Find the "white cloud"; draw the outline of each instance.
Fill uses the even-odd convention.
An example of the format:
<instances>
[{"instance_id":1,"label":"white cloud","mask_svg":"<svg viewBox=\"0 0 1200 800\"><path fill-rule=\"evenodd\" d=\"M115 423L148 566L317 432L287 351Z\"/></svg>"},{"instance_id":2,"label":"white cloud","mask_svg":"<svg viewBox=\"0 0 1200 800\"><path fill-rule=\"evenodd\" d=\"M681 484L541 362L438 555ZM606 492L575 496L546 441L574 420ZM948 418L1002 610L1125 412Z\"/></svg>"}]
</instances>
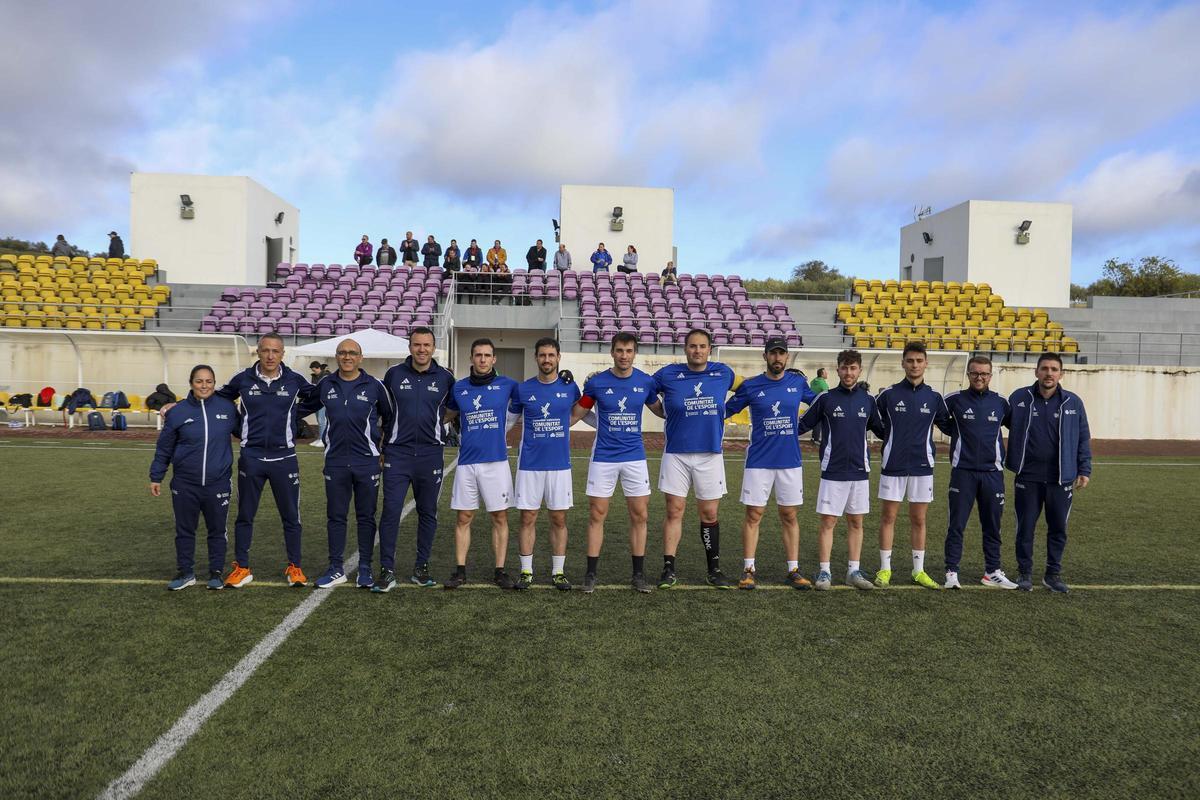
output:
<instances>
[{"instance_id":1,"label":"white cloud","mask_svg":"<svg viewBox=\"0 0 1200 800\"><path fill-rule=\"evenodd\" d=\"M1145 154L1126 152L1105 159L1083 179L1066 187L1061 199L1074 204L1075 228L1083 233L1121 235L1136 231L1143 232L1179 225L1193 225L1200 216L1200 161L1186 161L1173 152L1163 151Z\"/></svg>"},{"instance_id":2,"label":"white cloud","mask_svg":"<svg viewBox=\"0 0 1200 800\"><path fill-rule=\"evenodd\" d=\"M235 0L219 0L203 3L142 0L110 4L72 4L68 14L57 4L35 3L9 4L4 13L5 43L0 53L0 106L6 110L0 141L0 217L8 226L4 232L20 234L41 230L70 230L81 217L106 214L113 205L124 205L133 160L121 154L119 144L126 137L143 129L148 118L141 100L156 82L213 50L238 45L249 33L249 22L278 8L279 4L248 6Z\"/></svg>"}]
</instances>

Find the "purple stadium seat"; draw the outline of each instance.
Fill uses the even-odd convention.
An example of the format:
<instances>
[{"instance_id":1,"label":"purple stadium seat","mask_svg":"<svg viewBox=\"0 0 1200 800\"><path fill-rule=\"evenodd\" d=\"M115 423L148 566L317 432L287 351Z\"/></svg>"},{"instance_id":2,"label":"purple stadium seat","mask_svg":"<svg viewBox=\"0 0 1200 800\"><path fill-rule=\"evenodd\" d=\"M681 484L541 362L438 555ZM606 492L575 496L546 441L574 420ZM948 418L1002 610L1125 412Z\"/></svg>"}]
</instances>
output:
<instances>
[{"instance_id":1,"label":"purple stadium seat","mask_svg":"<svg viewBox=\"0 0 1200 800\"><path fill-rule=\"evenodd\" d=\"M765 345L766 335L760 330L751 330L749 336L749 344L755 346L761 346Z\"/></svg>"},{"instance_id":2,"label":"purple stadium seat","mask_svg":"<svg viewBox=\"0 0 1200 800\"><path fill-rule=\"evenodd\" d=\"M214 317L205 317L201 324L200 329L201 333L215 333L218 331L218 327Z\"/></svg>"},{"instance_id":3,"label":"purple stadium seat","mask_svg":"<svg viewBox=\"0 0 1200 800\"><path fill-rule=\"evenodd\" d=\"M321 320L320 322L316 323L313 331L314 335L321 336L334 336L332 324Z\"/></svg>"},{"instance_id":4,"label":"purple stadium seat","mask_svg":"<svg viewBox=\"0 0 1200 800\"><path fill-rule=\"evenodd\" d=\"M218 330L222 333L235 333L237 330L237 321L231 318L223 318L218 324Z\"/></svg>"},{"instance_id":5,"label":"purple stadium seat","mask_svg":"<svg viewBox=\"0 0 1200 800\"><path fill-rule=\"evenodd\" d=\"M304 319L296 321L296 335L303 336L310 336L314 335L314 325L312 321Z\"/></svg>"},{"instance_id":6,"label":"purple stadium seat","mask_svg":"<svg viewBox=\"0 0 1200 800\"><path fill-rule=\"evenodd\" d=\"M296 331L296 323L290 320L280 320L276 327L276 332L281 335L288 336L294 335Z\"/></svg>"}]
</instances>

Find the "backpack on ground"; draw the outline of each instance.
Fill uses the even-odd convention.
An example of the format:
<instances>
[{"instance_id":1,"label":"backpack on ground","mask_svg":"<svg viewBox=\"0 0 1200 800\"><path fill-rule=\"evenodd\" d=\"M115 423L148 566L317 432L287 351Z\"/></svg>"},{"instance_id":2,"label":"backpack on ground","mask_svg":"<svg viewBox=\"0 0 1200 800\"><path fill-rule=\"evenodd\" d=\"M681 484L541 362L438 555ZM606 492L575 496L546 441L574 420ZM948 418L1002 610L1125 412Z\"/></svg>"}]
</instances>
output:
<instances>
[{"instance_id":1,"label":"backpack on ground","mask_svg":"<svg viewBox=\"0 0 1200 800\"><path fill-rule=\"evenodd\" d=\"M98 411L93 411L88 413L87 418L88 431L103 431L108 429L103 415Z\"/></svg>"},{"instance_id":2,"label":"backpack on ground","mask_svg":"<svg viewBox=\"0 0 1200 800\"><path fill-rule=\"evenodd\" d=\"M130 404L126 395L122 390L117 390L112 393L112 408L115 409L130 408Z\"/></svg>"},{"instance_id":3,"label":"backpack on ground","mask_svg":"<svg viewBox=\"0 0 1200 800\"><path fill-rule=\"evenodd\" d=\"M55 392L54 388L48 386L40 390L37 396L37 400L36 405L40 407L48 407L52 405Z\"/></svg>"},{"instance_id":4,"label":"backpack on ground","mask_svg":"<svg viewBox=\"0 0 1200 800\"><path fill-rule=\"evenodd\" d=\"M128 427L126 416L122 413L114 411L112 415L112 431L125 431Z\"/></svg>"},{"instance_id":5,"label":"backpack on ground","mask_svg":"<svg viewBox=\"0 0 1200 800\"><path fill-rule=\"evenodd\" d=\"M100 408L113 408L115 393L110 391L104 393L99 405Z\"/></svg>"}]
</instances>

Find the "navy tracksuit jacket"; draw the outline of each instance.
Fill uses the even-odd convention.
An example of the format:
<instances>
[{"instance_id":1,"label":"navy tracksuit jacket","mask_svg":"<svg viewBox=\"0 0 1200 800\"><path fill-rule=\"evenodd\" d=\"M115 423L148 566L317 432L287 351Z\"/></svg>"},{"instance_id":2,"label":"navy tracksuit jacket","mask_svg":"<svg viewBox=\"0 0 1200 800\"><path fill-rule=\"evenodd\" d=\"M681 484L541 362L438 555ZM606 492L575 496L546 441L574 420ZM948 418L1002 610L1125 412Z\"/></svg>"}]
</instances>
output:
<instances>
[{"instance_id":1,"label":"navy tracksuit jacket","mask_svg":"<svg viewBox=\"0 0 1200 800\"><path fill-rule=\"evenodd\" d=\"M858 385L848 390L839 385L819 394L799 420L797 436L820 426L820 462L822 479L837 481L854 481L869 480L869 458L866 433L868 429L880 436L883 430L877 409L876 399L865 389Z\"/></svg>"},{"instance_id":2,"label":"navy tracksuit jacket","mask_svg":"<svg viewBox=\"0 0 1200 800\"><path fill-rule=\"evenodd\" d=\"M1032 386L1017 390L1009 398L1011 419L1009 447L1005 465L1016 474L1014 485L1017 521L1016 552L1019 570L1024 574L1032 574L1034 535L1037 521L1044 507L1048 531L1046 575L1059 575L1067 538L1067 524L1073 500L1073 485L1077 477L1091 475L1090 432L1083 401L1060 385L1050 398L1042 398L1036 381Z\"/></svg>"},{"instance_id":3,"label":"navy tracksuit jacket","mask_svg":"<svg viewBox=\"0 0 1200 800\"><path fill-rule=\"evenodd\" d=\"M444 457L444 434L442 418L455 379L451 372L434 362L423 372L414 370L411 356L402 363L389 368L383 380L395 410L390 427L385 433L383 480L384 503L379 528L381 568L395 570L395 553L401 515L408 490L411 485L418 519L415 565L428 564L437 527L437 505L443 477Z\"/></svg>"},{"instance_id":4,"label":"navy tracksuit jacket","mask_svg":"<svg viewBox=\"0 0 1200 800\"><path fill-rule=\"evenodd\" d=\"M1004 453L1002 427L1009 423L1009 406L1007 401L997 393L989 390L981 393L968 388L945 398L950 418L938 425L951 438L950 457L952 467L949 492L948 526L944 549L946 572L958 572L962 554L964 530L973 508L978 505L986 572L992 572L1001 568L1001 521L1005 499L1005 490L1003 469Z\"/></svg>"},{"instance_id":5,"label":"navy tracksuit jacket","mask_svg":"<svg viewBox=\"0 0 1200 800\"><path fill-rule=\"evenodd\" d=\"M327 525L330 568L341 570L344 564L348 509L352 496L354 501L360 569L370 570L376 533L375 516L380 476L380 445L383 429L391 422L392 410L388 392L379 380L362 370L354 381L346 381L337 373L324 377L315 388L316 399L326 411L324 475L327 501Z\"/></svg>"},{"instance_id":6,"label":"navy tracksuit jacket","mask_svg":"<svg viewBox=\"0 0 1200 800\"><path fill-rule=\"evenodd\" d=\"M254 520L264 485L269 482L282 521L288 560L297 566L301 565L300 472L295 452L296 423L299 418L317 410L320 405L312 401L313 386L301 375L282 365L280 376L269 381L263 377L257 363L232 377L216 394L230 400L241 399L241 451L238 463L238 512L235 527L235 559L240 566L248 567Z\"/></svg>"},{"instance_id":7,"label":"navy tracksuit jacket","mask_svg":"<svg viewBox=\"0 0 1200 800\"><path fill-rule=\"evenodd\" d=\"M193 573L196 530L200 514L205 517L210 572L223 572L226 552L227 514L231 493L232 437L239 424L237 408L228 400L214 395L203 401L190 394L166 413L150 469L150 482L161 483L169 465L174 466L170 488L175 518L175 545L179 572Z\"/></svg>"},{"instance_id":8,"label":"navy tracksuit jacket","mask_svg":"<svg viewBox=\"0 0 1200 800\"><path fill-rule=\"evenodd\" d=\"M906 379L881 391L877 397L878 412L882 427L881 471L883 475L900 477L931 476L934 468L935 448L933 437L934 422L944 422L948 419L945 401L941 394L924 382L914 385Z\"/></svg>"}]
</instances>

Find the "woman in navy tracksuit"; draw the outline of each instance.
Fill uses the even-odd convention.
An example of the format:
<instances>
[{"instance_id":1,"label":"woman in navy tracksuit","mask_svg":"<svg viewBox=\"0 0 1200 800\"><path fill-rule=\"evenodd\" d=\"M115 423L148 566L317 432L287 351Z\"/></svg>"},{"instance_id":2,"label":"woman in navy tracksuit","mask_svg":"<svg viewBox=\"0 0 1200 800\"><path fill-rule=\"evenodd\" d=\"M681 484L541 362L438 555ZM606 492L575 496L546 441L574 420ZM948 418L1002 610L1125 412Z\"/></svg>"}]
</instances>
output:
<instances>
[{"instance_id":1,"label":"woman in navy tracksuit","mask_svg":"<svg viewBox=\"0 0 1200 800\"><path fill-rule=\"evenodd\" d=\"M166 414L150 470L150 489L153 496L160 497L163 478L169 465L174 465L170 487L176 523L175 539L178 574L167 586L172 590L179 590L195 584L194 559L196 531L199 515L203 513L206 525L209 560L208 589L221 590L226 548L226 520L231 494L232 437L238 426L238 411L233 403L214 394L216 384L214 371L207 364L193 367L189 380L191 391L184 400L174 405Z\"/></svg>"}]
</instances>

